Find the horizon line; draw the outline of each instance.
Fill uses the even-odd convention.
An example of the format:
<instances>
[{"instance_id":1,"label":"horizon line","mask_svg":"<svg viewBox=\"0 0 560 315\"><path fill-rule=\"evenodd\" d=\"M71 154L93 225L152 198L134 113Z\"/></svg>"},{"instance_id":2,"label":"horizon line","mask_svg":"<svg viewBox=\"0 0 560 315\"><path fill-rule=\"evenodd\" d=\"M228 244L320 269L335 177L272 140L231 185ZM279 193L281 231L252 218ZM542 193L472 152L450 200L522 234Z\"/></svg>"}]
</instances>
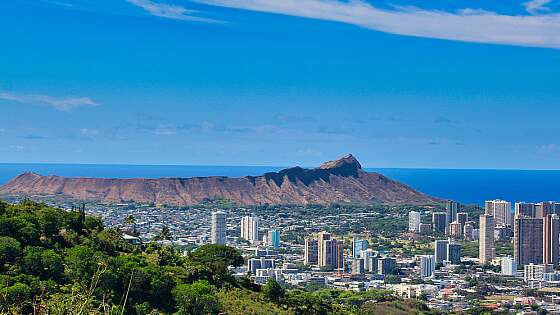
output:
<instances>
[{"instance_id":1,"label":"horizon line","mask_svg":"<svg viewBox=\"0 0 560 315\"><path fill-rule=\"evenodd\" d=\"M65 165L88 166L126 166L133 167L137 166L168 167L248 167L271 168L283 169L297 167L307 168L310 169L320 167L318 166L304 166L300 165L284 166L262 165L245 165L231 164L229 165L221 164L143 164L113 163L65 163L43 162L0 162L0 165ZM367 170L380 170L384 169L405 170L459 170L474 171L478 170L483 171L560 171L560 169L516 168L490 168L470 167L462 168L440 167L385 167L381 166L377 167L362 166L362 169Z\"/></svg>"}]
</instances>

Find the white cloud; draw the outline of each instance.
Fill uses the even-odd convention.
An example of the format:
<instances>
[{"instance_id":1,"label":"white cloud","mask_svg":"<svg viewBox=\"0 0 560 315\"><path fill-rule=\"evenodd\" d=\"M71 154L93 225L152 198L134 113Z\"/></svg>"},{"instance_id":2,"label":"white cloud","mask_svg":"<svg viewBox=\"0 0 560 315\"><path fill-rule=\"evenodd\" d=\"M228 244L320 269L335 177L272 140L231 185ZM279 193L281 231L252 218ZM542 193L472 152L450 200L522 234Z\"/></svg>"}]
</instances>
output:
<instances>
[{"instance_id":1,"label":"white cloud","mask_svg":"<svg viewBox=\"0 0 560 315\"><path fill-rule=\"evenodd\" d=\"M539 151L542 152L546 153L557 152L559 149L560 151L560 145L554 143L542 145L539 147Z\"/></svg>"},{"instance_id":2,"label":"white cloud","mask_svg":"<svg viewBox=\"0 0 560 315\"><path fill-rule=\"evenodd\" d=\"M26 150L26 147L25 147L21 145L10 145L9 148L14 151L22 151Z\"/></svg>"},{"instance_id":3,"label":"white cloud","mask_svg":"<svg viewBox=\"0 0 560 315\"><path fill-rule=\"evenodd\" d=\"M532 0L527 2L522 3L526 10L528 12L532 14L538 14L544 12L548 12L551 10L545 6L552 2L552 0Z\"/></svg>"},{"instance_id":4,"label":"white cloud","mask_svg":"<svg viewBox=\"0 0 560 315\"><path fill-rule=\"evenodd\" d=\"M7 92L0 92L0 99L12 101L24 104L39 105L44 105L49 106L55 109L63 111L70 111L77 108L82 107L95 107L100 105L88 97L77 97L57 98L46 95L35 95L37 94L20 95Z\"/></svg>"},{"instance_id":5,"label":"white cloud","mask_svg":"<svg viewBox=\"0 0 560 315\"><path fill-rule=\"evenodd\" d=\"M80 128L80 134L84 135L85 136L94 136L99 135L99 130L95 129L86 128L82 128L81 130Z\"/></svg>"},{"instance_id":6,"label":"white cloud","mask_svg":"<svg viewBox=\"0 0 560 315\"><path fill-rule=\"evenodd\" d=\"M197 12L193 10L189 10L182 6L178 5L167 4L155 2L150 0L124 0L130 3L143 9L152 15L165 18L180 20L185 20L203 22L218 22L214 20L201 17L191 15Z\"/></svg>"},{"instance_id":7,"label":"white cloud","mask_svg":"<svg viewBox=\"0 0 560 315\"><path fill-rule=\"evenodd\" d=\"M405 7L400 7L393 10L380 9L362 0L258 0L193 0L209 5L279 14L346 23L366 28L394 34L471 42L554 48L560 48L560 14L538 15L504 15L493 12L468 9L451 12Z\"/></svg>"},{"instance_id":8,"label":"white cloud","mask_svg":"<svg viewBox=\"0 0 560 315\"><path fill-rule=\"evenodd\" d=\"M161 125L151 130L151 132L152 134L161 136L165 136L176 135L177 133L177 128L173 125Z\"/></svg>"}]
</instances>

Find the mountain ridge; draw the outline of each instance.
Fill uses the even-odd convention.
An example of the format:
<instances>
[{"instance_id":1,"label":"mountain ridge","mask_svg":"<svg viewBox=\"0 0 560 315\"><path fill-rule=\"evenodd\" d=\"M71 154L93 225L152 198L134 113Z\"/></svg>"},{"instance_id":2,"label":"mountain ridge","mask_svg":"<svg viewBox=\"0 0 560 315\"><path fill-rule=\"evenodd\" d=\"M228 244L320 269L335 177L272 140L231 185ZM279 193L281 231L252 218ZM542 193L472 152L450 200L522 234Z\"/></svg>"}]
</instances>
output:
<instances>
[{"instance_id":1,"label":"mountain ridge","mask_svg":"<svg viewBox=\"0 0 560 315\"><path fill-rule=\"evenodd\" d=\"M80 200L89 200L109 203L114 202L132 201L146 203L181 205L193 205L209 199L227 199L241 205L321 204L325 205L337 203L365 205L383 203L406 204L428 204L440 201L440 199L428 196L378 173L364 171L356 158L350 154L339 159L326 162L315 168L303 168L298 166L284 169L277 172L269 172L259 176L230 177L220 176L177 178L106 178L45 176L30 172L23 173L0 187L0 195L64 196Z\"/></svg>"}]
</instances>

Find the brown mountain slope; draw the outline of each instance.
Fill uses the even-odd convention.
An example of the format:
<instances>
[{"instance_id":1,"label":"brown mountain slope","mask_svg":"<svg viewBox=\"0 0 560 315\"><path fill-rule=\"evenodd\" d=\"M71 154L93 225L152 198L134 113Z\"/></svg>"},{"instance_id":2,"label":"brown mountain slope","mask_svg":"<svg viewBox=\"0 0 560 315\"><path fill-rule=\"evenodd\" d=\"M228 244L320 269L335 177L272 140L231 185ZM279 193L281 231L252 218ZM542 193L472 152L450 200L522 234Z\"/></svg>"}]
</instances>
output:
<instances>
[{"instance_id":1,"label":"brown mountain slope","mask_svg":"<svg viewBox=\"0 0 560 315\"><path fill-rule=\"evenodd\" d=\"M43 176L33 173L24 173L0 187L0 195L61 195L81 200L92 200L104 202L114 202L133 201L143 203L186 205L193 205L208 199L222 198L230 200L242 205L277 204L328 204L339 203L362 204L388 203L403 204L426 204L439 201L380 174L365 172L357 160L350 154L338 160L327 162L317 168L311 169L295 167L254 177L250 176L238 178L217 177L138 179L69 178L56 176Z\"/></svg>"}]
</instances>

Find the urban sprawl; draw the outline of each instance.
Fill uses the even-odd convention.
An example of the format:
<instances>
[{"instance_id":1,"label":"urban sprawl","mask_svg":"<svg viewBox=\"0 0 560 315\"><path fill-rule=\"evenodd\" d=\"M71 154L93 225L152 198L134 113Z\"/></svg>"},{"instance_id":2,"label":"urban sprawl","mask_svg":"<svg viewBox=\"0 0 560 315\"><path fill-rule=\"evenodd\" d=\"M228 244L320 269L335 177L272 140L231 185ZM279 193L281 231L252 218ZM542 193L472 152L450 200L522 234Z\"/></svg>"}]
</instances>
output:
<instances>
[{"instance_id":1,"label":"urban sprawl","mask_svg":"<svg viewBox=\"0 0 560 315\"><path fill-rule=\"evenodd\" d=\"M101 216L107 226L119 226L129 242L158 242L177 246L187 251L207 243L224 244L240 249L246 259L246 264L232 271L239 277L249 274L256 284L263 284L272 278L285 286L309 289L329 287L345 290L365 291L371 289L389 289L399 296L424 300L429 307L456 312L461 312L475 307L526 314L536 314L545 310L551 313L560 313L560 270L559 266L560 202L520 203L513 204L503 200L486 201L484 207L464 206L450 200L441 206L387 207L383 212L380 208L300 206L243 207L208 204L197 207L178 207L132 204L117 204L111 205L87 204L88 213Z\"/></svg>"}]
</instances>

